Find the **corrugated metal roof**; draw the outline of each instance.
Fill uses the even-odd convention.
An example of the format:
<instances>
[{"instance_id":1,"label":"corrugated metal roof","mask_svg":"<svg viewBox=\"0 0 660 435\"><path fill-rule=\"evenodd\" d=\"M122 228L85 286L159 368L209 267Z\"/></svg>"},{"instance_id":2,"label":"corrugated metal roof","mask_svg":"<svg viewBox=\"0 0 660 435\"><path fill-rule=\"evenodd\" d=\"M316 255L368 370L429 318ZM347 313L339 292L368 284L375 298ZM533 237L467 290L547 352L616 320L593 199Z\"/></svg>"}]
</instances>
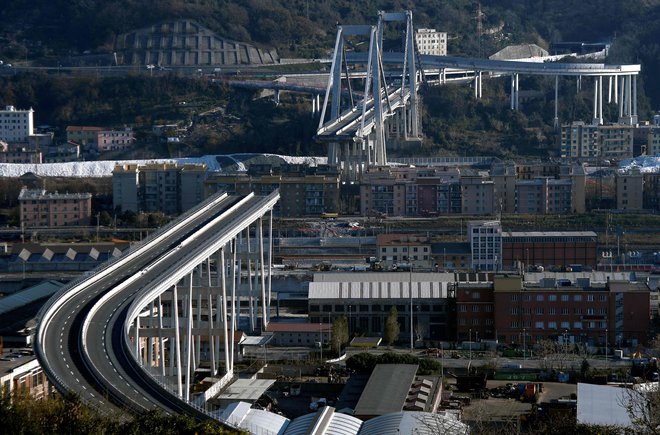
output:
<instances>
[{"instance_id":1,"label":"corrugated metal roof","mask_svg":"<svg viewBox=\"0 0 660 435\"><path fill-rule=\"evenodd\" d=\"M354 273L337 272L319 273L314 273L313 282L373 282L377 281L382 282L408 282L412 279L413 282L454 282L454 273L415 272L388 272Z\"/></svg>"},{"instance_id":2,"label":"corrugated metal roof","mask_svg":"<svg viewBox=\"0 0 660 435\"><path fill-rule=\"evenodd\" d=\"M38 300L46 298L51 296L59 290L64 284L53 280L45 281L39 284L0 299L0 314L3 314Z\"/></svg>"},{"instance_id":3,"label":"corrugated metal roof","mask_svg":"<svg viewBox=\"0 0 660 435\"><path fill-rule=\"evenodd\" d=\"M355 409L355 415L362 416L375 416L382 415L393 412L397 412L402 410L418 369L418 365L406 364L380 364L375 367Z\"/></svg>"},{"instance_id":4,"label":"corrugated metal roof","mask_svg":"<svg viewBox=\"0 0 660 435\"><path fill-rule=\"evenodd\" d=\"M469 434L469 427L465 424L457 420L449 413L440 413L434 414L423 412L407 411L403 412L394 413L374 418L364 423L359 435L393 435L408 434L431 435L441 434L454 435Z\"/></svg>"},{"instance_id":5,"label":"corrugated metal roof","mask_svg":"<svg viewBox=\"0 0 660 435\"><path fill-rule=\"evenodd\" d=\"M411 283L407 280L403 281L345 282L309 282L309 299L410 299ZM447 297L447 282L440 282L438 281L428 282L412 281L412 297L418 299L434 299ZM453 280L453 274L445 274L451 275ZM446 275L444 274L434 274L437 275Z\"/></svg>"}]
</instances>

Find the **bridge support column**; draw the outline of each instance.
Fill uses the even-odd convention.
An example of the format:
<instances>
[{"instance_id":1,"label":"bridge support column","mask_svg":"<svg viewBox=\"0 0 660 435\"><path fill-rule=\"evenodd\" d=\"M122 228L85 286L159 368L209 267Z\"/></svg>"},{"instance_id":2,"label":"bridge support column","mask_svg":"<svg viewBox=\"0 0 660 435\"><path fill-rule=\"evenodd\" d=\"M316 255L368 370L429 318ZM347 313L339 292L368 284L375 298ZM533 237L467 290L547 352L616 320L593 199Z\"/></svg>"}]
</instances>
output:
<instances>
[{"instance_id":1,"label":"bridge support column","mask_svg":"<svg viewBox=\"0 0 660 435\"><path fill-rule=\"evenodd\" d=\"M613 81L613 93L614 103L618 103L619 101L618 93L618 89L619 77L618 76L614 76L612 77Z\"/></svg>"},{"instance_id":2,"label":"bridge support column","mask_svg":"<svg viewBox=\"0 0 660 435\"><path fill-rule=\"evenodd\" d=\"M232 324L230 338L230 362L228 372L233 373L234 353L234 340L235 332L238 327L238 323L240 310L240 303L238 303L238 309L237 311L236 290L237 285L236 278L236 262L237 250L236 241L234 238L230 243L232 258L231 270L232 286L231 290L232 294L231 301L232 317Z\"/></svg>"},{"instance_id":3,"label":"bridge support column","mask_svg":"<svg viewBox=\"0 0 660 435\"><path fill-rule=\"evenodd\" d=\"M268 271L267 294L268 298L267 303L269 310L268 322L270 320L270 316L272 281L272 261L273 239L273 210L271 209L269 213L269 222L268 235L269 239L268 248Z\"/></svg>"},{"instance_id":4,"label":"bridge support column","mask_svg":"<svg viewBox=\"0 0 660 435\"><path fill-rule=\"evenodd\" d=\"M558 92L559 80L559 76L555 76L555 84L554 105L554 128L557 129L559 128L558 109Z\"/></svg>"},{"instance_id":5,"label":"bridge support column","mask_svg":"<svg viewBox=\"0 0 660 435\"><path fill-rule=\"evenodd\" d=\"M262 307L262 331L266 331L268 325L269 317L269 311L268 300L266 294L265 278L264 259L264 250L263 227L263 219L261 216L258 220L258 224L259 244L259 257L260 267L259 271L261 279L260 280L261 289Z\"/></svg>"},{"instance_id":6,"label":"bridge support column","mask_svg":"<svg viewBox=\"0 0 660 435\"><path fill-rule=\"evenodd\" d=\"M188 295L186 303L187 307L186 326L186 361L185 388L184 397L186 401L190 401L190 379L193 369L191 361L192 353L192 326L193 314L192 310L193 288L193 272L191 272L188 278Z\"/></svg>"},{"instance_id":7,"label":"bridge support column","mask_svg":"<svg viewBox=\"0 0 660 435\"><path fill-rule=\"evenodd\" d=\"M165 362L165 355L164 342L162 333L163 327L163 307L161 295L159 293L158 300L158 317L159 333L158 331L159 337L158 336L159 344L159 354L161 373L162 377L166 375Z\"/></svg>"},{"instance_id":8,"label":"bridge support column","mask_svg":"<svg viewBox=\"0 0 660 435\"><path fill-rule=\"evenodd\" d=\"M148 360L147 367L151 368L156 365L156 361L154 361L154 341L150 334L147 340L147 362ZM154 301L150 302L149 315L150 322L154 317ZM150 325L151 328L151 322Z\"/></svg>"},{"instance_id":9,"label":"bridge support column","mask_svg":"<svg viewBox=\"0 0 660 435\"><path fill-rule=\"evenodd\" d=\"M608 103L611 103L612 101L612 82L613 76L608 76Z\"/></svg>"},{"instance_id":10,"label":"bridge support column","mask_svg":"<svg viewBox=\"0 0 660 435\"><path fill-rule=\"evenodd\" d=\"M172 301L174 322L176 351L174 352L176 359L176 367L177 389L178 397L183 398L182 372L181 367L181 349L180 336L179 323L178 302L178 298L177 285L174 285L173 290L173 297Z\"/></svg>"},{"instance_id":11,"label":"bridge support column","mask_svg":"<svg viewBox=\"0 0 660 435\"><path fill-rule=\"evenodd\" d=\"M592 125L596 126L603 124L602 106L602 76L594 76L594 91L593 110L593 114Z\"/></svg>"},{"instance_id":12,"label":"bridge support column","mask_svg":"<svg viewBox=\"0 0 660 435\"><path fill-rule=\"evenodd\" d=\"M230 366L229 342L228 331L227 308L227 294L225 274L226 267L224 247L220 248L220 262L218 268L221 285L222 309L223 331L223 336L225 359L225 372L229 374Z\"/></svg>"},{"instance_id":13,"label":"bridge support column","mask_svg":"<svg viewBox=\"0 0 660 435\"><path fill-rule=\"evenodd\" d=\"M514 73L511 77L511 110L519 110L519 73Z\"/></svg>"},{"instance_id":14,"label":"bridge support column","mask_svg":"<svg viewBox=\"0 0 660 435\"><path fill-rule=\"evenodd\" d=\"M632 87L632 112L631 117L632 115L631 124L633 124L634 125L638 123L637 102L637 75L632 75L632 82L633 80Z\"/></svg>"}]
</instances>

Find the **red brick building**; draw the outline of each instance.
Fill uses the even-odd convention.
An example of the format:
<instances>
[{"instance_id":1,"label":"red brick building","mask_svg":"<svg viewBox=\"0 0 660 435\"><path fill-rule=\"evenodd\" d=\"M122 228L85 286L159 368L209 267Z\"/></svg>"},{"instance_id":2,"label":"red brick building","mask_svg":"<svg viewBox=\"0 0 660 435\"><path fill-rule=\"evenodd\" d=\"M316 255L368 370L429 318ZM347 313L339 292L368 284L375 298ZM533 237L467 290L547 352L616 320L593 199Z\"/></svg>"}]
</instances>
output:
<instances>
[{"instance_id":1,"label":"red brick building","mask_svg":"<svg viewBox=\"0 0 660 435\"><path fill-rule=\"evenodd\" d=\"M457 341L477 341L480 339L495 340L495 314L493 282L476 282L460 283L456 283L456 319Z\"/></svg>"},{"instance_id":2,"label":"red brick building","mask_svg":"<svg viewBox=\"0 0 660 435\"><path fill-rule=\"evenodd\" d=\"M592 284L586 281L575 283L565 280L547 279L538 284L523 284L521 276L496 276L493 283L494 301L494 324L499 341L506 343L521 343L523 335L529 345L545 339L597 345L604 345L606 341L612 345L633 346L647 341L650 327L650 293L647 284L613 281L600 284Z\"/></svg>"},{"instance_id":3,"label":"red brick building","mask_svg":"<svg viewBox=\"0 0 660 435\"><path fill-rule=\"evenodd\" d=\"M597 264L597 233L590 231L560 232L515 232L505 231L502 235L502 266L504 270L516 270L521 263L527 266L543 266L547 268L552 266L561 267L578 264L595 268Z\"/></svg>"}]
</instances>

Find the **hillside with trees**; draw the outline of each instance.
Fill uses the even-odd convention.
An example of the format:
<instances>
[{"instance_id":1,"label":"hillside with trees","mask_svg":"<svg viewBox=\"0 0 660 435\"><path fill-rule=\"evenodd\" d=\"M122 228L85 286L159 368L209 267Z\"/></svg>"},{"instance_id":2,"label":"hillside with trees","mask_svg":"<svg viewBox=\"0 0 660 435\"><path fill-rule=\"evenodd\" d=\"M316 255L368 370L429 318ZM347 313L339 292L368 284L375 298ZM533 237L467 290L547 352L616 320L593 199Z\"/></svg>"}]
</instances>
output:
<instances>
[{"instance_id":1,"label":"hillside with trees","mask_svg":"<svg viewBox=\"0 0 660 435\"><path fill-rule=\"evenodd\" d=\"M612 41L608 63L642 63L638 100L640 119L648 119L660 105L660 0L632 0L628 2L604 2L600 0L485 0L480 3L464 0L436 0L420 1L386 0L362 2L343 0L120 0L35 0L28 5L22 0L6 0L0 10L0 59L29 64L48 63L67 56L111 52L117 35L171 18L193 18L223 37L276 48L282 57L324 58L331 54L337 24L375 23L378 10L412 9L416 27L430 27L449 32L448 50L451 55L485 57L511 43L535 43L547 48L552 41ZM0 103L36 108L37 123L61 127L72 124L134 126L142 146L131 157L161 157L242 151L324 155L324 149L312 140L318 119L309 116L309 102L302 96L285 94L278 105L267 99L256 99L253 93L223 87L203 79L161 75L150 79L143 74L121 78L81 77L77 78L35 74L0 78ZM451 155L484 154L504 157L557 155L557 132L552 128L554 81L538 77L522 77L521 88L539 90L537 97L524 102L522 112L507 111L508 84L504 78L484 82L484 99L475 101L468 86L446 86L422 89L424 142L421 149L402 150L401 154ZM579 93L572 82L561 79L560 120L589 120L592 92L587 85ZM175 147L148 142L151 124L173 121L193 125L181 144ZM212 120L199 118L200 113L221 107L223 116ZM395 41L400 35L394 26L386 29L386 40ZM617 108L608 104L603 108L610 119L616 118ZM477 31L478 6L481 12L482 36Z\"/></svg>"}]
</instances>

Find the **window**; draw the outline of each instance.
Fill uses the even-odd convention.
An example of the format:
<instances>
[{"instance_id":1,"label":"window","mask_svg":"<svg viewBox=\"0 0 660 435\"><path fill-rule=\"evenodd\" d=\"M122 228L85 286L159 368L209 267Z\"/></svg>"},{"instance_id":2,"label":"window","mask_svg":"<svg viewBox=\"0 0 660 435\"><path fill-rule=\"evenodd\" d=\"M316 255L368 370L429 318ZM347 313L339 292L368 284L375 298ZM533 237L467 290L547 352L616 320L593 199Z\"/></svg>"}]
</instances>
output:
<instances>
[{"instance_id":1,"label":"window","mask_svg":"<svg viewBox=\"0 0 660 435\"><path fill-rule=\"evenodd\" d=\"M594 300L594 296L593 294L590 294L586 295L586 300L589 302L593 302Z\"/></svg>"},{"instance_id":2,"label":"window","mask_svg":"<svg viewBox=\"0 0 660 435\"><path fill-rule=\"evenodd\" d=\"M473 291L475 292L472 292L472 299L480 299L481 293L477 291Z\"/></svg>"},{"instance_id":3,"label":"window","mask_svg":"<svg viewBox=\"0 0 660 435\"><path fill-rule=\"evenodd\" d=\"M588 315L594 315L595 313L595 309L593 308L587 308L586 313Z\"/></svg>"},{"instance_id":4,"label":"window","mask_svg":"<svg viewBox=\"0 0 660 435\"><path fill-rule=\"evenodd\" d=\"M480 311L480 309L478 305L473 305L472 309L473 310L471 311L476 313Z\"/></svg>"},{"instance_id":5,"label":"window","mask_svg":"<svg viewBox=\"0 0 660 435\"><path fill-rule=\"evenodd\" d=\"M480 324L480 320L478 318L474 318L473 320L472 318L472 325L474 326L478 326Z\"/></svg>"},{"instance_id":6,"label":"window","mask_svg":"<svg viewBox=\"0 0 660 435\"><path fill-rule=\"evenodd\" d=\"M511 308L511 313L512 315L516 315L519 314L519 309L518 307L515 307Z\"/></svg>"},{"instance_id":7,"label":"window","mask_svg":"<svg viewBox=\"0 0 660 435\"><path fill-rule=\"evenodd\" d=\"M543 315L544 313L544 308L542 307L536 307L535 312L535 314L539 315Z\"/></svg>"},{"instance_id":8,"label":"window","mask_svg":"<svg viewBox=\"0 0 660 435\"><path fill-rule=\"evenodd\" d=\"M548 309L548 314L551 315L556 315L556 308L554 307L552 307Z\"/></svg>"},{"instance_id":9,"label":"window","mask_svg":"<svg viewBox=\"0 0 660 435\"><path fill-rule=\"evenodd\" d=\"M544 300L544 295L538 294L540 295L536 295L536 301L539 302L543 302Z\"/></svg>"},{"instance_id":10,"label":"window","mask_svg":"<svg viewBox=\"0 0 660 435\"><path fill-rule=\"evenodd\" d=\"M561 310L561 314L564 315L568 315L569 313L569 308L562 308Z\"/></svg>"},{"instance_id":11,"label":"window","mask_svg":"<svg viewBox=\"0 0 660 435\"><path fill-rule=\"evenodd\" d=\"M577 321L575 323L574 321L573 327L576 329L582 329L582 322L578 321Z\"/></svg>"},{"instance_id":12,"label":"window","mask_svg":"<svg viewBox=\"0 0 660 435\"><path fill-rule=\"evenodd\" d=\"M557 299L557 295L549 295L548 297L548 301L553 302L555 302Z\"/></svg>"},{"instance_id":13,"label":"window","mask_svg":"<svg viewBox=\"0 0 660 435\"><path fill-rule=\"evenodd\" d=\"M569 295L561 295L561 301L565 302L569 301Z\"/></svg>"},{"instance_id":14,"label":"window","mask_svg":"<svg viewBox=\"0 0 660 435\"><path fill-rule=\"evenodd\" d=\"M536 321L538 322L535 322L535 328L538 329L544 329L544 322L540 321Z\"/></svg>"},{"instance_id":15,"label":"window","mask_svg":"<svg viewBox=\"0 0 660 435\"><path fill-rule=\"evenodd\" d=\"M462 304L460 305L459 306L459 311L462 312L467 312L467 305L463 304Z\"/></svg>"},{"instance_id":16,"label":"window","mask_svg":"<svg viewBox=\"0 0 660 435\"><path fill-rule=\"evenodd\" d=\"M557 323L555 321L551 321L549 322L548 323L548 328L551 329L557 329Z\"/></svg>"},{"instance_id":17,"label":"window","mask_svg":"<svg viewBox=\"0 0 660 435\"><path fill-rule=\"evenodd\" d=\"M582 309L580 308L575 308L574 310L574 314L579 315L583 314L582 313Z\"/></svg>"},{"instance_id":18,"label":"window","mask_svg":"<svg viewBox=\"0 0 660 435\"><path fill-rule=\"evenodd\" d=\"M577 302L581 302L582 300L582 295L574 295L574 301Z\"/></svg>"},{"instance_id":19,"label":"window","mask_svg":"<svg viewBox=\"0 0 660 435\"><path fill-rule=\"evenodd\" d=\"M561 328L562 328L566 329L570 327L570 322L566 321L562 321L564 322L561 322Z\"/></svg>"},{"instance_id":20,"label":"window","mask_svg":"<svg viewBox=\"0 0 660 435\"><path fill-rule=\"evenodd\" d=\"M517 321L511 321L510 326L513 329L515 329L519 327L519 322Z\"/></svg>"}]
</instances>

